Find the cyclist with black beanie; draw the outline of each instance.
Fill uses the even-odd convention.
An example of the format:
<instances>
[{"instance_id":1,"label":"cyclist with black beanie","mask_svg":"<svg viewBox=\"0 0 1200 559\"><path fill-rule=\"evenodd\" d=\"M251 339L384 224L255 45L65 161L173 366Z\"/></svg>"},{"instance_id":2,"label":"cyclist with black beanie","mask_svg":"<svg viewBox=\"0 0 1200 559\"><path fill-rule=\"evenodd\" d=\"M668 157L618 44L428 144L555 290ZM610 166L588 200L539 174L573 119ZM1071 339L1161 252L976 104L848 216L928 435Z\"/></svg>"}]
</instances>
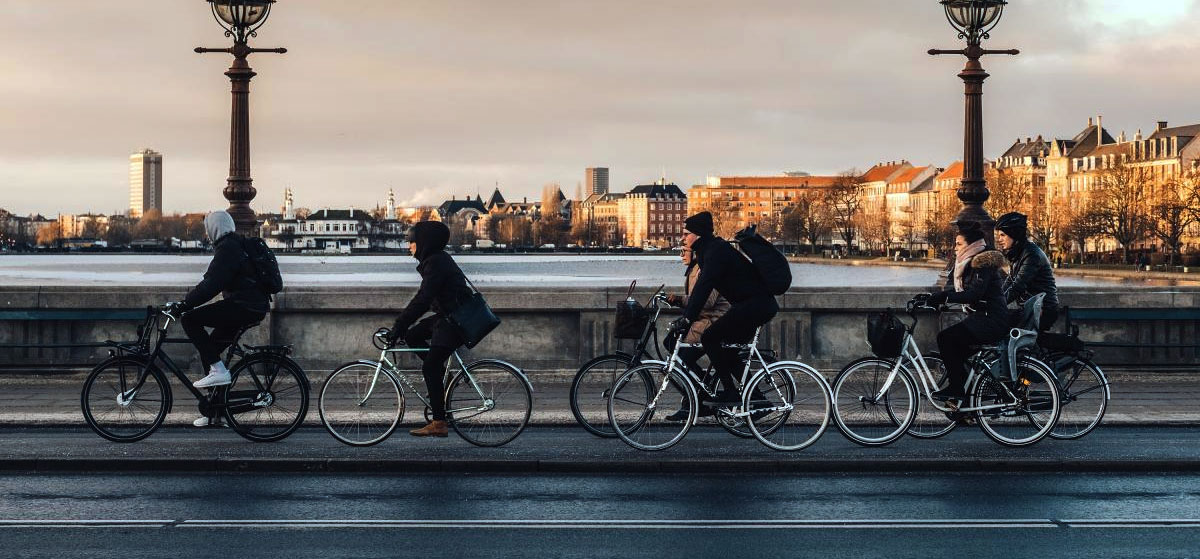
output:
<instances>
[{"instance_id":1,"label":"cyclist with black beanie","mask_svg":"<svg viewBox=\"0 0 1200 559\"><path fill-rule=\"evenodd\" d=\"M426 426L409 431L412 436L425 437L429 436L446 437L448 433L446 419L444 378L448 359L464 341L459 333L445 318L445 314L452 311L472 294L464 274L445 249L450 236L449 228L441 222L423 221L412 226L408 235L410 253L419 261L417 268L422 280L418 291L394 323L387 337L392 345L402 338L410 348L429 348L428 352L416 352L423 361L422 372L428 389L432 420ZM417 322L426 312L431 310L434 314Z\"/></svg>"},{"instance_id":2,"label":"cyclist with black beanie","mask_svg":"<svg viewBox=\"0 0 1200 559\"><path fill-rule=\"evenodd\" d=\"M702 212L685 219L685 244L691 248L700 273L688 298L683 317L672 323L672 329L685 330L699 318L710 295L714 290L731 303L729 310L709 326L700 337L701 344L711 361L722 384L722 389L717 395L717 404L737 403L741 400L735 388L734 375L739 365L739 350L722 347L727 343L746 343L752 339L756 329L770 321L779 310L778 304L753 264L727 241L715 235L712 215L708 212Z\"/></svg>"},{"instance_id":3,"label":"cyclist with black beanie","mask_svg":"<svg viewBox=\"0 0 1200 559\"><path fill-rule=\"evenodd\" d=\"M1024 304L1026 300L1040 293L1045 293L1039 325L1040 330L1048 331L1058 318L1059 312L1059 301L1057 295L1056 282L1050 260L1037 244L1028 239L1027 217L1014 211L1001 216L996 222L995 233L997 248L1003 252L1012 269L1002 285L1007 303ZM1019 317L1021 311L1016 311L1012 316Z\"/></svg>"}]
</instances>

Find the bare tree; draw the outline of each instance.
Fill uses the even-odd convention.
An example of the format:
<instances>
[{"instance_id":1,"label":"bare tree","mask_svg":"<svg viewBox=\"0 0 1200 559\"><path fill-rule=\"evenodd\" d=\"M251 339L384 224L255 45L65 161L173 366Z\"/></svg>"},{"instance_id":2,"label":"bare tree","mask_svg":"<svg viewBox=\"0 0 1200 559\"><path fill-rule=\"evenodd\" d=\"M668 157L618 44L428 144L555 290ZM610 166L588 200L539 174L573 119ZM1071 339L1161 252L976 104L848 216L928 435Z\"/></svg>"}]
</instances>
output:
<instances>
[{"instance_id":1,"label":"bare tree","mask_svg":"<svg viewBox=\"0 0 1200 559\"><path fill-rule=\"evenodd\" d=\"M921 225L921 231L926 243L930 245L936 256L943 256L953 244L956 233L952 223L957 215L957 208L947 203L937 203L934 210L926 213L924 221Z\"/></svg>"},{"instance_id":2,"label":"bare tree","mask_svg":"<svg viewBox=\"0 0 1200 559\"><path fill-rule=\"evenodd\" d=\"M56 221L42 228L37 231L36 239L37 245L47 246L56 245L60 246L63 238L63 230L60 222Z\"/></svg>"},{"instance_id":3,"label":"bare tree","mask_svg":"<svg viewBox=\"0 0 1200 559\"><path fill-rule=\"evenodd\" d=\"M1150 231L1156 237L1170 250L1169 264L1173 266L1180 255L1183 237L1196 221L1197 215L1194 204L1194 187L1190 185L1192 181L1184 177L1169 181L1152 197L1151 210Z\"/></svg>"},{"instance_id":4,"label":"bare tree","mask_svg":"<svg viewBox=\"0 0 1200 559\"><path fill-rule=\"evenodd\" d=\"M1101 171L1098 177L1098 187L1091 197L1101 228L1102 233L1113 238L1122 248L1123 263L1129 263L1129 247L1148 233L1151 227L1150 204L1148 184L1143 170L1129 166L1122 162L1118 162Z\"/></svg>"},{"instance_id":5,"label":"bare tree","mask_svg":"<svg viewBox=\"0 0 1200 559\"><path fill-rule=\"evenodd\" d=\"M1085 203L1080 207L1070 211L1064 229L1064 235L1079 245L1080 262L1087 262L1087 243L1089 239L1093 239L1105 233L1101 217L1092 203Z\"/></svg>"},{"instance_id":6,"label":"bare tree","mask_svg":"<svg viewBox=\"0 0 1200 559\"><path fill-rule=\"evenodd\" d=\"M832 230L841 237L848 251L853 242L855 235L855 222L862 210L861 173L856 170L849 170L838 175L825 193L824 203L829 209L832 219Z\"/></svg>"},{"instance_id":7,"label":"bare tree","mask_svg":"<svg viewBox=\"0 0 1200 559\"><path fill-rule=\"evenodd\" d=\"M126 246L134 239L131 231L125 220L111 220L103 237L110 247Z\"/></svg>"},{"instance_id":8,"label":"bare tree","mask_svg":"<svg viewBox=\"0 0 1200 559\"><path fill-rule=\"evenodd\" d=\"M860 213L855 225L860 238L871 248L879 246L886 257L890 249L892 223L886 210L881 209L877 211L864 211Z\"/></svg>"},{"instance_id":9,"label":"bare tree","mask_svg":"<svg viewBox=\"0 0 1200 559\"><path fill-rule=\"evenodd\" d=\"M781 217L780 223L781 235L785 237L794 239L798 248L802 240L807 240L811 254L815 253L817 243L831 232L831 227L833 216L826 202L824 193L815 191L803 191L795 199L793 205L789 207Z\"/></svg>"},{"instance_id":10,"label":"bare tree","mask_svg":"<svg viewBox=\"0 0 1200 559\"><path fill-rule=\"evenodd\" d=\"M134 235L140 239L153 239L158 240L162 238L163 228L163 217L159 210L152 209L145 212L134 228Z\"/></svg>"},{"instance_id":11,"label":"bare tree","mask_svg":"<svg viewBox=\"0 0 1200 559\"><path fill-rule=\"evenodd\" d=\"M987 170L987 184L990 195L987 202L989 210L993 215L998 216L1011 212L1020 212L1026 215L1030 214L1032 209L1033 187L1030 177L1017 174L1011 171L992 169Z\"/></svg>"}]
</instances>

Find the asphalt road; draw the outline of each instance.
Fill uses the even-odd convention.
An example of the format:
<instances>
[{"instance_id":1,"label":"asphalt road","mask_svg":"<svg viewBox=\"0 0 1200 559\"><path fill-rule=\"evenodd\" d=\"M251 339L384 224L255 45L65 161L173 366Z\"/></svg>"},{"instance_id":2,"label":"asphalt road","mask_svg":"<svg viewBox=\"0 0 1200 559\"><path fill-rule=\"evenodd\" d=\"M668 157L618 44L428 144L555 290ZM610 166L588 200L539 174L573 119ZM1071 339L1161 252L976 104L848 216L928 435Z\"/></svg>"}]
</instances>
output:
<instances>
[{"instance_id":1,"label":"asphalt road","mask_svg":"<svg viewBox=\"0 0 1200 559\"><path fill-rule=\"evenodd\" d=\"M278 443L250 443L227 429L167 428L138 443L122 444L105 441L85 427L70 429L29 428L0 430L1 471L257 471L261 472L302 471L403 473L424 472L473 472L588 473L647 472L736 473L754 471L789 473L815 472L960 471L1182 471L1200 473L1200 427L1102 427L1081 440L1069 441L1046 439L1030 447L1008 448L991 441L976 427L962 427L937 440L902 439L884 448L866 448L853 444L832 428L810 448L795 452L776 452L751 439L738 439L716 427L697 427L681 444L661 452L640 452L615 439L599 439L576 427L533 427L509 444L498 448L476 448L453 434L447 439L417 439L401 433L378 445L366 448L349 447L336 441L322 429L307 428Z\"/></svg>"},{"instance_id":2,"label":"asphalt road","mask_svg":"<svg viewBox=\"0 0 1200 559\"><path fill-rule=\"evenodd\" d=\"M755 474L715 476L451 475L202 474L174 475L0 475L0 554L9 557L277 557L302 558L422 556L519 557L749 557L767 555L783 557L913 557L950 556L991 557L1182 557L1200 553L1200 475L1056 474L905 474L881 475L783 475Z\"/></svg>"}]
</instances>

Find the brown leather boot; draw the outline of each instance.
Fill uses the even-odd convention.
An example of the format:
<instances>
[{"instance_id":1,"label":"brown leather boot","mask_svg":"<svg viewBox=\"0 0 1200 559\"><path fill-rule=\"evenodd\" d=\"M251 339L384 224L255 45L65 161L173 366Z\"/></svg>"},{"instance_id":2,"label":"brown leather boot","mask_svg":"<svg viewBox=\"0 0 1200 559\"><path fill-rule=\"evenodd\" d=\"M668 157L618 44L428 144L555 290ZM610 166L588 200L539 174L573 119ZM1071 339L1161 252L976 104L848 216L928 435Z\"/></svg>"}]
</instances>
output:
<instances>
[{"instance_id":1,"label":"brown leather boot","mask_svg":"<svg viewBox=\"0 0 1200 559\"><path fill-rule=\"evenodd\" d=\"M410 435L418 437L448 437L448 426L445 420L434 420L422 428L410 430Z\"/></svg>"}]
</instances>

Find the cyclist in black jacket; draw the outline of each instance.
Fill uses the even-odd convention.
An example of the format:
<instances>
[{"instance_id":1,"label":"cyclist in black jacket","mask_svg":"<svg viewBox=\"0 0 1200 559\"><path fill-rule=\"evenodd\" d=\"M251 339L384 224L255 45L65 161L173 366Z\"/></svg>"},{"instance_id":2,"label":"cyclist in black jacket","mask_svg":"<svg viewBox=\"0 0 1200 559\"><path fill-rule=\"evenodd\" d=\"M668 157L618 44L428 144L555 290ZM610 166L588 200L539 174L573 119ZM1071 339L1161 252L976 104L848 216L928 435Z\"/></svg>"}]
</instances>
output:
<instances>
[{"instance_id":1,"label":"cyclist in black jacket","mask_svg":"<svg viewBox=\"0 0 1200 559\"><path fill-rule=\"evenodd\" d=\"M244 238L236 232L233 219L227 212L219 210L208 214L204 220L205 231L213 246L214 255L201 281L189 291L183 301L168 305L168 312L179 315L181 326L198 351L207 376L193 383L198 389L231 384L230 372L221 360L221 352L232 343L234 336L239 329L262 321L269 309L270 297L259 287L253 264L244 248ZM192 424L202 427L212 424L209 417L201 417ZM219 293L223 296L220 302L204 305ZM205 328L212 328L211 335Z\"/></svg>"},{"instance_id":2,"label":"cyclist in black jacket","mask_svg":"<svg viewBox=\"0 0 1200 559\"><path fill-rule=\"evenodd\" d=\"M740 363L738 350L723 348L724 343L744 343L750 341L758 327L770 321L778 311L778 304L752 263L727 241L714 235L713 219L709 212L702 212L685 219L685 245L689 246L701 270L689 297L684 316L672 324L672 328L685 330L698 319L711 292L715 290L731 304L729 310L709 326L701 336L701 344L712 363L724 388L717 394L717 403L740 403L740 397L735 389L734 378Z\"/></svg>"},{"instance_id":3,"label":"cyclist in black jacket","mask_svg":"<svg viewBox=\"0 0 1200 559\"><path fill-rule=\"evenodd\" d=\"M1045 293L1039 325L1041 330L1048 331L1058 318L1059 312L1059 303L1053 269L1049 259L1038 245L1028 240L1027 217L1021 213L1011 212L1002 216L996 221L995 230L996 245L1004 254L1010 265L1011 270L1003 285L1007 303L1016 303L1020 305L1030 298L1040 293ZM1019 319L1021 311L1013 312L1013 322Z\"/></svg>"},{"instance_id":4,"label":"cyclist in black jacket","mask_svg":"<svg viewBox=\"0 0 1200 559\"><path fill-rule=\"evenodd\" d=\"M414 348L429 347L429 351L415 353L424 360L422 370L429 394L432 421L426 426L409 431L412 436L448 436L448 426L446 422L444 377L448 360L455 350L464 343L459 333L445 318L445 314L455 309L460 302L468 298L472 293L461 270L445 249L450 236L449 228L441 222L425 221L416 224L410 229L408 237L410 252L419 262L417 268L422 280L418 291L394 323L388 337L391 344L403 338L408 346ZM430 310L435 314L417 322L420 317Z\"/></svg>"}]
</instances>

